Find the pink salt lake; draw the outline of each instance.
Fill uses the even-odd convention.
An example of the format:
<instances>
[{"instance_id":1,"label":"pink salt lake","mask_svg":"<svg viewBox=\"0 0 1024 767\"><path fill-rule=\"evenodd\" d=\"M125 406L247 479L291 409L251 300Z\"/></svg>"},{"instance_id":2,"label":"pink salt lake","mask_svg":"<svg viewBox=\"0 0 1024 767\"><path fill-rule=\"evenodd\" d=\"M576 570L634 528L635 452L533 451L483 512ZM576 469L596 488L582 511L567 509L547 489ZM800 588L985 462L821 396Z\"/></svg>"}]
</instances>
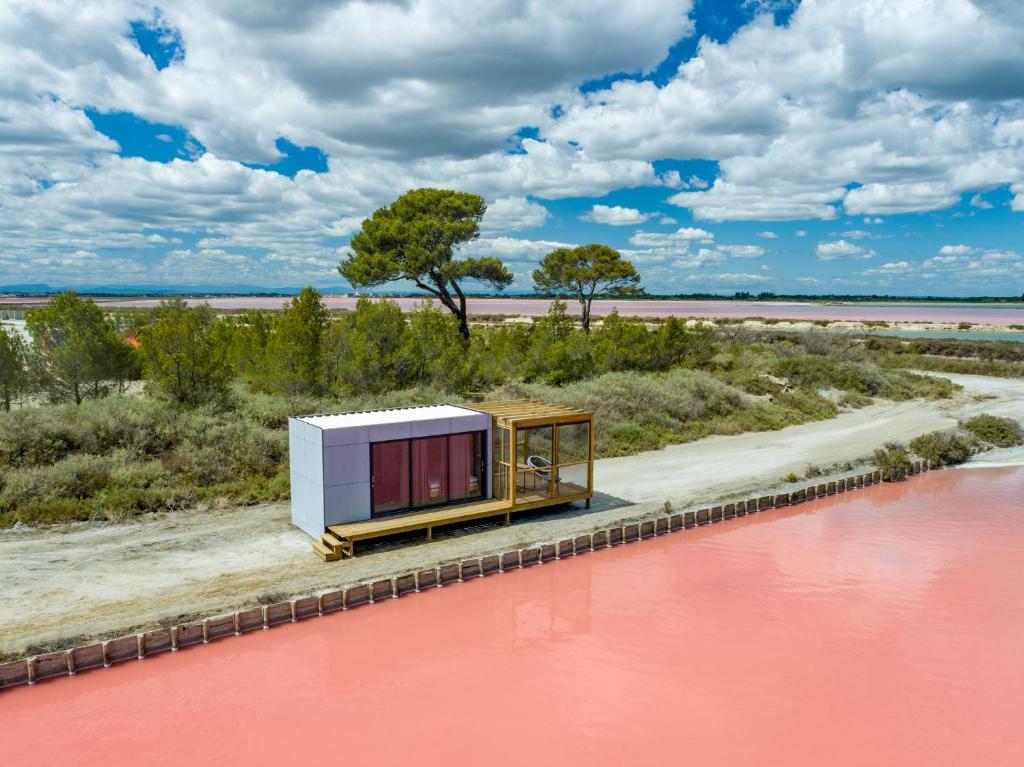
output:
<instances>
[{"instance_id":1,"label":"pink salt lake","mask_svg":"<svg viewBox=\"0 0 1024 767\"><path fill-rule=\"evenodd\" d=\"M594 300L593 310L594 316L605 316L614 308L624 315L642 317L725 317L740 318L754 316L782 319L950 323L965 322L998 325L1024 324L1024 304L955 304L843 303L761 302L725 300L608 300ZM538 316L548 312L549 300L509 297L469 298L468 307L470 313ZM217 310L259 309L279 309L288 299L284 297L260 296L236 296L189 299L190 304L208 303ZM158 305L160 299L152 298L104 299L101 304L106 306L151 307ZM330 309L350 309L355 307L357 298L348 296L324 296L324 302ZM421 298L399 298L394 300L407 310L412 309L421 302Z\"/></svg>"},{"instance_id":2,"label":"pink salt lake","mask_svg":"<svg viewBox=\"0 0 1024 767\"><path fill-rule=\"evenodd\" d=\"M1024 468L951 470L601 551L312 620L0 693L0 763L7 765L242 765L318 763L401 765L511 764L920 765L1021 765L1024 759Z\"/></svg>"}]
</instances>

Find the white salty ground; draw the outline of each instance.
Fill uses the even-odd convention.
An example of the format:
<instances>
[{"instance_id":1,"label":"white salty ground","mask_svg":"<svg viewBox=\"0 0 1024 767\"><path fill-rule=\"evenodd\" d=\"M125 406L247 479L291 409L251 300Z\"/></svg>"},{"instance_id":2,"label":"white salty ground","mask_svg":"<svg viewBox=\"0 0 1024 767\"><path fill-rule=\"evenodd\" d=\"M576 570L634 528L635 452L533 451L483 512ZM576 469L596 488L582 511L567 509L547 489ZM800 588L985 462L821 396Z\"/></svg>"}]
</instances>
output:
<instances>
[{"instance_id":1,"label":"white salty ground","mask_svg":"<svg viewBox=\"0 0 1024 767\"><path fill-rule=\"evenodd\" d=\"M677 508L758 494L778 485L791 472L801 477L809 464L827 467L862 461L885 440L906 441L922 433L953 426L958 419L984 412L1024 420L1024 380L943 374L964 387L963 393L948 401L879 404L830 419L774 431L715 437L638 455L597 461L594 482L599 492L590 511L578 508L523 517L507 529L493 522L462 529L426 547L413 540L374 547L353 560L324 564L312 554L309 537L289 524L289 505L282 503L219 511L191 511L151 515L128 524L79 524L57 528L0 531L0 653L15 654L65 646L200 615L211 615L253 605L258 599L275 600L432 566L442 562L563 538L657 511L667 499ZM999 454L1002 462L1021 460L1021 451Z\"/></svg>"}]
</instances>

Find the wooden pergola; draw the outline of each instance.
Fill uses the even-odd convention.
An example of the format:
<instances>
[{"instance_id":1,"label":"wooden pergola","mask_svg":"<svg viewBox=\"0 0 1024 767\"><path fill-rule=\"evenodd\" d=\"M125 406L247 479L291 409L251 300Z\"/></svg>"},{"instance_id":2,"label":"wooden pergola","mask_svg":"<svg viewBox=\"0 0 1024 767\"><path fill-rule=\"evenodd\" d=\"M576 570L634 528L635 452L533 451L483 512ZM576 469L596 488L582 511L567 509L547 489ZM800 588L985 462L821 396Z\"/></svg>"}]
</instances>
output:
<instances>
[{"instance_id":1,"label":"wooden pergola","mask_svg":"<svg viewBox=\"0 0 1024 767\"><path fill-rule=\"evenodd\" d=\"M476 403L472 405L473 409L491 414L494 419L492 456L494 497L507 499L512 506L527 502L533 504L542 499L536 493L537 477L544 476L548 496L552 501L565 502L584 499L588 508L593 491L593 467L595 436L593 411L587 411L559 404L523 399ZM586 442L584 455L576 454L571 461L564 461L560 444L563 428L586 424ZM548 466L541 468L528 462L530 449L529 437L531 433L547 428L550 441ZM564 469L586 464L586 485L573 485L574 492L562 494L559 475ZM524 492L528 476L534 477L533 493ZM521 475L524 481L521 488L518 480ZM504 477L514 480L505 482ZM512 459L515 454L515 469Z\"/></svg>"}]
</instances>

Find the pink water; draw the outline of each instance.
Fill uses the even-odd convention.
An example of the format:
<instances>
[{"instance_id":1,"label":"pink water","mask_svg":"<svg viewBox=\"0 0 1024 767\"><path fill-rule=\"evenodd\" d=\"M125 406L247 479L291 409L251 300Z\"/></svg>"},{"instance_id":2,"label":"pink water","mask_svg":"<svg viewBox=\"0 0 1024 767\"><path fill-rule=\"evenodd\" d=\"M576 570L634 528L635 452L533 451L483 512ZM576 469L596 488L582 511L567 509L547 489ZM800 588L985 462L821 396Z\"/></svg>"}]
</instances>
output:
<instances>
[{"instance_id":1,"label":"pink water","mask_svg":"<svg viewBox=\"0 0 1024 767\"><path fill-rule=\"evenodd\" d=\"M616 307L622 315L644 317L740 317L759 316L768 318L808 320L824 319L857 321L872 320L894 322L967 322L999 325L1024 324L1024 304L987 305L927 304L842 304L751 302L723 300L690 301L680 300L596 300L593 306L594 316L604 316ZM477 314L542 315L548 310L549 302L545 299L509 298L469 298L468 303L469 312ZM190 303L206 302L216 309L226 310L249 309L279 309L287 299L281 297L244 296L201 299L190 299ZM115 299L99 303L110 306L154 307L160 302L156 299ZM330 309L354 308L357 298L329 296L324 299ZM404 309L412 309L421 299L394 298Z\"/></svg>"},{"instance_id":2,"label":"pink water","mask_svg":"<svg viewBox=\"0 0 1024 767\"><path fill-rule=\"evenodd\" d=\"M947 471L585 555L338 614L0 694L0 761L5 765L202 765L334 763L396 765L511 764L920 765L1018 765L1024 763L1024 501L1024 468Z\"/></svg>"}]
</instances>

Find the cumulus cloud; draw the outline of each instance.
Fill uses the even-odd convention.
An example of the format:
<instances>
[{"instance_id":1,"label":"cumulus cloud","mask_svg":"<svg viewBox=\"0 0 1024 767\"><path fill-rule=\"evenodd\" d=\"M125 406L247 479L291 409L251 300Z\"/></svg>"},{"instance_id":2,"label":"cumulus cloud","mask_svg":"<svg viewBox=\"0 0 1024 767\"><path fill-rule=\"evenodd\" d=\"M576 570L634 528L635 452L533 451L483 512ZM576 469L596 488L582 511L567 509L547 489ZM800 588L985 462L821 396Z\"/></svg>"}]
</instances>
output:
<instances>
[{"instance_id":1,"label":"cumulus cloud","mask_svg":"<svg viewBox=\"0 0 1024 767\"><path fill-rule=\"evenodd\" d=\"M506 197L497 199L488 204L487 211L482 222L482 231L487 232L507 232L534 228L543 225L550 215L548 211L543 205L521 197Z\"/></svg>"},{"instance_id":2,"label":"cumulus cloud","mask_svg":"<svg viewBox=\"0 0 1024 767\"><path fill-rule=\"evenodd\" d=\"M865 270L864 275L880 275L884 276L906 274L914 271L914 266L909 262L905 260L895 262L891 262L883 264L878 267Z\"/></svg>"},{"instance_id":3,"label":"cumulus cloud","mask_svg":"<svg viewBox=\"0 0 1024 767\"><path fill-rule=\"evenodd\" d=\"M708 192L683 191L670 199L703 220L834 218L838 209L872 216L946 208L958 201L959 194L1022 182L1021 99L1024 94L1024 18L1005 3L952 0L862 1L820 0L800 4L786 26L776 26L770 15L761 15L722 44L703 38L697 56L681 65L675 78L660 88L648 82L617 82L607 89L581 95L548 131L554 138L575 140L603 156L658 157L715 157L720 171ZM1023 206L1015 189L1015 206Z\"/></svg>"},{"instance_id":4,"label":"cumulus cloud","mask_svg":"<svg viewBox=\"0 0 1024 767\"><path fill-rule=\"evenodd\" d=\"M629 241L632 245L661 247L672 246L681 246L686 247L691 242L711 243L714 239L714 233L704 229L691 227L684 227L670 233L663 233L639 231L632 235Z\"/></svg>"},{"instance_id":5,"label":"cumulus cloud","mask_svg":"<svg viewBox=\"0 0 1024 767\"><path fill-rule=\"evenodd\" d=\"M740 285L744 284L761 283L770 282L771 278L765 275L746 273L719 273L715 274L704 274L687 276L687 280L691 282L716 283L727 283Z\"/></svg>"},{"instance_id":6,"label":"cumulus cloud","mask_svg":"<svg viewBox=\"0 0 1024 767\"><path fill-rule=\"evenodd\" d=\"M767 230L763 231L757 233L757 236L767 239L775 239L779 236L775 232Z\"/></svg>"},{"instance_id":7,"label":"cumulus cloud","mask_svg":"<svg viewBox=\"0 0 1024 767\"><path fill-rule=\"evenodd\" d=\"M817 243L816 248L816 253L819 259L823 261L832 261L845 258L868 259L874 257L874 251L868 250L860 246L845 240L838 240L836 241L825 241Z\"/></svg>"},{"instance_id":8,"label":"cumulus cloud","mask_svg":"<svg viewBox=\"0 0 1024 767\"><path fill-rule=\"evenodd\" d=\"M61 265L109 260L111 280L159 273L162 258L202 261L269 279L333 279L337 250L375 208L415 185L450 186L482 194L490 203L483 236L496 249L504 234L543 226L549 217L544 201L599 197L636 186L656 188L696 221L833 219L856 214L868 229L892 214L940 210L967 200L975 210L992 207L985 194L1009 188L1011 211L1024 212L1024 13L1005 0L818 0L799 4L785 26L763 12L720 43L705 35L693 55L664 80L614 78L606 88L580 90L580 83L614 73L650 73L674 44L694 32L691 0L653 0L638 5L599 0L540 3L429 0L389 3L325 0L286 6L265 2L166 0L157 12L132 0L87 4L58 0L39 4L0 3L0 279L60 274ZM95 129L85 110L129 114L175 129L153 129L156 143L184 133L197 152L164 164L119 155L119 144ZM712 233L695 225L664 236L640 231L629 244L652 263L691 265L744 256L713 245ZM317 147L328 156L327 172L298 171L293 178L247 166L280 159L279 138L301 147ZM129 33L132 20L146 22L177 47L165 63L150 59ZM956 254L960 274L1016 274L990 250ZM640 225L661 216L635 208L594 204L589 216L604 223ZM821 259L870 257L855 229L816 249ZM658 160L702 161L665 172Z\"/></svg>"},{"instance_id":9,"label":"cumulus cloud","mask_svg":"<svg viewBox=\"0 0 1024 767\"><path fill-rule=\"evenodd\" d=\"M642 212L638 209L619 206L610 206L595 204L590 211L580 216L580 220L615 226L642 224L652 218L653 214Z\"/></svg>"},{"instance_id":10,"label":"cumulus cloud","mask_svg":"<svg viewBox=\"0 0 1024 767\"><path fill-rule=\"evenodd\" d=\"M717 249L735 258L753 259L762 257L765 253L764 248L756 245L718 245Z\"/></svg>"},{"instance_id":11,"label":"cumulus cloud","mask_svg":"<svg viewBox=\"0 0 1024 767\"><path fill-rule=\"evenodd\" d=\"M940 248L939 253L942 256L960 256L969 254L974 252L974 248L962 244L957 245L945 245Z\"/></svg>"}]
</instances>

